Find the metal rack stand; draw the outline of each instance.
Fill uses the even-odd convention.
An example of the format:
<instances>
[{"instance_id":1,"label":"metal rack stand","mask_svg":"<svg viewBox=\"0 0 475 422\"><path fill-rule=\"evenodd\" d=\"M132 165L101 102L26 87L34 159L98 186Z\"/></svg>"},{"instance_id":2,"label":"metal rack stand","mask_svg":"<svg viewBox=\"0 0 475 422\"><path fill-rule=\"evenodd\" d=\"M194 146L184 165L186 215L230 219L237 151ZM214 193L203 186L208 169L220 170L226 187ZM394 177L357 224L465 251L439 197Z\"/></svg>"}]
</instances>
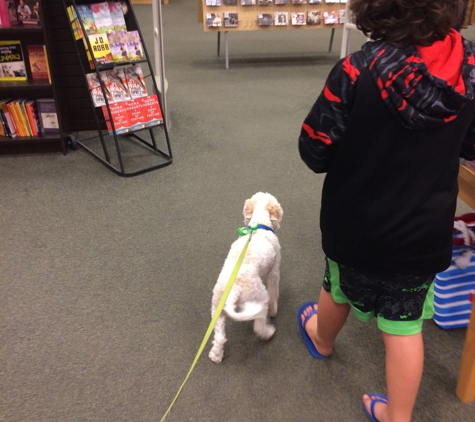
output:
<instances>
[{"instance_id":1,"label":"metal rack stand","mask_svg":"<svg viewBox=\"0 0 475 422\"><path fill-rule=\"evenodd\" d=\"M93 56L94 69L90 69L85 53L84 45L81 39L75 41L76 52L84 80L87 86L87 73L95 72L102 89L109 117L105 117L99 107L95 106L91 95L90 100L94 112L95 129L83 134L69 135L67 139L68 145L71 149L82 148L108 168L120 176L131 177L164 167L172 163L172 155L168 132L167 115L168 115L165 103L164 68L163 55L160 56L160 74L162 78L159 91L150 58L148 53L130 1L126 1L127 11L125 18L128 30L137 30L141 40L144 55L144 59L131 62L115 63L102 67ZM116 67L128 66L136 64L145 65L143 78L156 96L163 116L163 122L150 127L146 127L121 134L117 134L104 84L99 76L100 71ZM73 7L78 16L77 5L98 3L98 0L62 0L66 11L69 6ZM85 41L92 56L92 48L81 20L78 18L78 22L85 37ZM163 50L161 27L155 34L159 39L161 49ZM89 146L90 141L100 139L99 149L97 143ZM160 13L159 19L161 23L161 9L154 8L154 12ZM74 39L74 30L70 23L69 27ZM113 129L106 130L106 123Z\"/></svg>"}]
</instances>

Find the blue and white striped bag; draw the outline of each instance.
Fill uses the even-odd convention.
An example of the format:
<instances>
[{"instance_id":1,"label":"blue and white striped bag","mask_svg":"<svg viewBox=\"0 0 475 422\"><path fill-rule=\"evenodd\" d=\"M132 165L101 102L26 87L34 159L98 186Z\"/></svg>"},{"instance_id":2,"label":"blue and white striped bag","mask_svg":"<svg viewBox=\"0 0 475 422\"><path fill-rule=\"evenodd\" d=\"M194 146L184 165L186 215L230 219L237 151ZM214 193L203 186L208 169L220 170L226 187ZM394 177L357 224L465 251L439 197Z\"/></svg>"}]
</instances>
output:
<instances>
[{"instance_id":1,"label":"blue and white striped bag","mask_svg":"<svg viewBox=\"0 0 475 422\"><path fill-rule=\"evenodd\" d=\"M473 304L471 301L475 287L475 213L470 213L456 218L454 223L453 248L453 252L452 261L450 267L436 276L434 283L434 302L435 314L433 318L437 325L445 329L461 328L467 327L469 322Z\"/></svg>"}]
</instances>

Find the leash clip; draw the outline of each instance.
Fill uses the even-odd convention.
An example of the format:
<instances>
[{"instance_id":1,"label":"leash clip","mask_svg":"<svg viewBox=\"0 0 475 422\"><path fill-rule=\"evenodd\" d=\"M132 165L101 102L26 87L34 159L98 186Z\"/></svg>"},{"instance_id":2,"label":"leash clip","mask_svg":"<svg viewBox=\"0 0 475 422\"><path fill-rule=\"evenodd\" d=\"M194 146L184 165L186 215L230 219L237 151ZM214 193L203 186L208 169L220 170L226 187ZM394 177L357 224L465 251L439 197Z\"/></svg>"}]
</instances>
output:
<instances>
[{"instance_id":1,"label":"leash clip","mask_svg":"<svg viewBox=\"0 0 475 422\"><path fill-rule=\"evenodd\" d=\"M258 223L257 223L252 226L242 227L238 228L238 232L240 237L248 235L248 234L251 235L258 229Z\"/></svg>"}]
</instances>

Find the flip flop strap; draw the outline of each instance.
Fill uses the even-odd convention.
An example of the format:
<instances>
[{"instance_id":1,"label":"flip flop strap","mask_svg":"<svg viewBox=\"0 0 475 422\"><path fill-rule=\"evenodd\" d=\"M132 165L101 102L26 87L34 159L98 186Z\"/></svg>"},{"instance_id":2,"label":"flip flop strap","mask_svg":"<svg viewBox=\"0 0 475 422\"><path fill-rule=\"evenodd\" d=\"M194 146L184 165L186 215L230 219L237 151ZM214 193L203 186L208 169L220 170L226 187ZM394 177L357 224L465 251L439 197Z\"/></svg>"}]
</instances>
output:
<instances>
[{"instance_id":1,"label":"flip flop strap","mask_svg":"<svg viewBox=\"0 0 475 422\"><path fill-rule=\"evenodd\" d=\"M318 314L318 310L314 309L312 309L306 316L303 321L302 324L303 328L305 328L307 322L310 317L315 314Z\"/></svg>"},{"instance_id":2,"label":"flip flop strap","mask_svg":"<svg viewBox=\"0 0 475 422\"><path fill-rule=\"evenodd\" d=\"M372 417L374 418L374 420L378 421L374 413L374 407L376 403L382 403L387 405L388 402L383 400L379 398L376 398L371 400L370 412Z\"/></svg>"}]
</instances>

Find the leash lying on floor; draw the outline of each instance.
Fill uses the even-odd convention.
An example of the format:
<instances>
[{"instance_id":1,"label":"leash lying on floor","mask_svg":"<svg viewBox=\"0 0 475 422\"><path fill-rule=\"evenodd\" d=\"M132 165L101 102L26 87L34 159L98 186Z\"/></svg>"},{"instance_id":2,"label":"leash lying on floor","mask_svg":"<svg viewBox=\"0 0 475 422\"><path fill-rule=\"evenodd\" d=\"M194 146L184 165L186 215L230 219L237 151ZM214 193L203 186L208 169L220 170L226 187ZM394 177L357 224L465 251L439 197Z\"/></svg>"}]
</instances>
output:
<instances>
[{"instance_id":1,"label":"leash lying on floor","mask_svg":"<svg viewBox=\"0 0 475 422\"><path fill-rule=\"evenodd\" d=\"M210 337L213 330L226 302L242 263L247 249L252 237L252 235L258 228L262 228L262 225L256 224L257 225L240 228L238 230L240 236L245 236L250 235L244 247L239 256L229 280L225 288L222 296L200 346L192 364L184 380L166 412L160 421L163 422L166 418L179 396L184 386L191 374Z\"/></svg>"}]
</instances>

